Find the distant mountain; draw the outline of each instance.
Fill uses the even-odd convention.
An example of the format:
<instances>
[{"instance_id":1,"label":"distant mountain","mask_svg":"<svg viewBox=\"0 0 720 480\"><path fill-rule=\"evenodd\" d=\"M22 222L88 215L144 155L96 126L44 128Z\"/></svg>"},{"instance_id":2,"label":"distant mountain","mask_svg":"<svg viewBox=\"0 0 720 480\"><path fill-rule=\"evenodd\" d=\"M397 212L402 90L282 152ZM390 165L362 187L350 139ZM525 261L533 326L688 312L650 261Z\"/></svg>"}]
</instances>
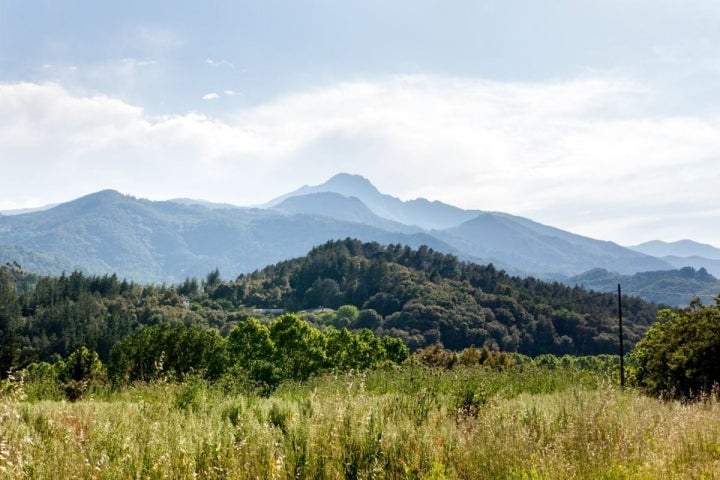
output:
<instances>
[{"instance_id":1,"label":"distant mountain","mask_svg":"<svg viewBox=\"0 0 720 480\"><path fill-rule=\"evenodd\" d=\"M540 224L524 218L501 213L489 213L484 213L454 228L433 232L440 239L471 255L483 258L495 259L504 264L512 265L525 271L543 274L554 273L570 276L589 269L599 267L622 273L634 273L640 271L664 269L672 269L671 265L661 260L620 246L614 243L592 239Z\"/></svg>"},{"instance_id":2,"label":"distant mountain","mask_svg":"<svg viewBox=\"0 0 720 480\"><path fill-rule=\"evenodd\" d=\"M418 233L423 232L421 228L407 225L380 217L372 212L362 201L355 197L347 197L335 192L319 192L309 194L289 197L271 208L289 214L302 214L321 215L340 220L364 224L394 232L411 233Z\"/></svg>"},{"instance_id":3,"label":"distant mountain","mask_svg":"<svg viewBox=\"0 0 720 480\"><path fill-rule=\"evenodd\" d=\"M32 213L49 209L58 205L56 204L49 204L51 205L40 206L42 207L30 208L18 209L4 210L0 211L0 215L20 215L28 213Z\"/></svg>"},{"instance_id":4,"label":"distant mountain","mask_svg":"<svg viewBox=\"0 0 720 480\"><path fill-rule=\"evenodd\" d=\"M720 249L711 245L695 242L691 240L682 240L674 242L652 241L628 248L660 258L671 265L675 268L690 267L697 269L703 268L715 276L720 277Z\"/></svg>"},{"instance_id":5,"label":"distant mountain","mask_svg":"<svg viewBox=\"0 0 720 480\"><path fill-rule=\"evenodd\" d=\"M465 210L438 202L431 202L425 199L406 201L381 193L365 178L357 175L339 174L319 186L306 186L277 198L265 205L276 208L282 204L287 211L322 214L337 218L351 219L381 228L399 231L398 225L414 225L426 229L429 233L454 247L468 257L481 258L516 274L556 279L574 275L595 267L600 267L623 273L632 273L645 270L673 269L669 263L609 242L604 242L573 234L523 218L502 213ZM391 221L391 224L378 222L378 217Z\"/></svg>"},{"instance_id":6,"label":"distant mountain","mask_svg":"<svg viewBox=\"0 0 720 480\"><path fill-rule=\"evenodd\" d=\"M273 207L292 197L324 192L335 192L347 197L354 197L358 199L377 216L407 225L414 225L428 230L449 228L457 225L472 218L482 212L476 211L468 211L437 201L430 201L423 199L404 201L392 196L380 193L367 179L361 176L342 173L333 177L323 184L316 186L304 186L295 191L279 197L269 202L265 207Z\"/></svg>"},{"instance_id":7,"label":"distant mountain","mask_svg":"<svg viewBox=\"0 0 720 480\"><path fill-rule=\"evenodd\" d=\"M711 274L716 277L720 278L720 260L706 258L704 257L693 256L687 257L666 256L661 259L670 264L675 268L691 267L697 270L704 268Z\"/></svg>"},{"instance_id":8,"label":"distant mountain","mask_svg":"<svg viewBox=\"0 0 720 480\"><path fill-rule=\"evenodd\" d=\"M720 248L686 239L674 242L665 242L656 240L643 243L639 245L628 247L634 250L657 257L664 257L668 256L679 257L703 257L709 259L720 260Z\"/></svg>"},{"instance_id":9,"label":"distant mountain","mask_svg":"<svg viewBox=\"0 0 720 480\"><path fill-rule=\"evenodd\" d=\"M227 209L242 208L231 204L210 202L204 200L185 198L174 198L167 201L184 205L197 205L205 207L211 209Z\"/></svg>"},{"instance_id":10,"label":"distant mountain","mask_svg":"<svg viewBox=\"0 0 720 480\"><path fill-rule=\"evenodd\" d=\"M234 276L279 261L301 255L314 246L331 240L350 237L381 242L387 244L428 245L439 251L454 253L456 249L425 233L406 234L386 231L375 227L316 215L290 215L275 211L258 209L210 209L202 206L142 200L107 189L47 210L23 215L0 217L0 263L22 258L24 270L48 273L58 273L69 268L78 268L88 273L114 273L138 281L163 282L178 282L189 276L202 277L217 266L225 276Z\"/></svg>"},{"instance_id":11,"label":"distant mountain","mask_svg":"<svg viewBox=\"0 0 720 480\"><path fill-rule=\"evenodd\" d=\"M637 296L647 301L655 302L674 307L681 306L687 306L693 298L700 296L704 303L712 303L712 298L720 293L720 281L704 269L695 270L691 267L685 267L677 270L640 272L633 275L623 275L609 272L604 269L594 269L569 279L563 282L571 286L579 286L601 292L608 291L614 291L619 283L624 294Z\"/></svg>"},{"instance_id":12,"label":"distant mountain","mask_svg":"<svg viewBox=\"0 0 720 480\"><path fill-rule=\"evenodd\" d=\"M597 267L627 275L641 271L670 270L674 267L666 261L611 243L580 236L524 218L502 213L465 210L438 202L421 199L405 202L380 192L366 179L356 175L338 174L319 187L305 187L276 199L264 208L239 207L188 199L157 202L142 200L110 190L101 191L45 210L21 215L0 216L0 262L17 260L26 270L51 274L78 268L88 273L114 273L141 282L177 282L188 276L203 276L217 266L225 276L233 276L302 254L311 248L331 240L347 238L418 247L424 244L440 252L454 254L462 260L489 263L514 275L560 280Z\"/></svg>"}]
</instances>

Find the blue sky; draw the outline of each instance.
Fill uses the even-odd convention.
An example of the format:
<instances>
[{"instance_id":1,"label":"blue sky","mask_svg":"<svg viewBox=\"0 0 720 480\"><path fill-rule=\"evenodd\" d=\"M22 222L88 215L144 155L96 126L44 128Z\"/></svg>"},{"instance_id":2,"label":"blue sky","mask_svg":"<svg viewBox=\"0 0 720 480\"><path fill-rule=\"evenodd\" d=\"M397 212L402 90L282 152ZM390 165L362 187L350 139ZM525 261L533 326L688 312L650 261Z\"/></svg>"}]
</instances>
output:
<instances>
[{"instance_id":1,"label":"blue sky","mask_svg":"<svg viewBox=\"0 0 720 480\"><path fill-rule=\"evenodd\" d=\"M509 212L581 234L629 245L652 239L673 240L688 238L720 246L720 106L720 4L712 1L631 0L505 1L294 1L172 2L0 1L0 162L4 175L0 209L24 208L63 201L107 187L150 199L190 197L242 205L257 204L305 184L319 184L341 170L366 176L382 191L404 199L426 197L468 208Z\"/></svg>"}]
</instances>

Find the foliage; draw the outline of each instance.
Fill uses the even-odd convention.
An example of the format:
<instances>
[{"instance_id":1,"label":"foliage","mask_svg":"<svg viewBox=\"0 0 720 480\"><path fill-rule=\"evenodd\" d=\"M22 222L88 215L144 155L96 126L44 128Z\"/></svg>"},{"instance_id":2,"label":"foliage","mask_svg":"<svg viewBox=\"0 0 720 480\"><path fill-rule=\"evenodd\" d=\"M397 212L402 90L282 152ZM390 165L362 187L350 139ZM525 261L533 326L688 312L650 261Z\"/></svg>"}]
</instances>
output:
<instances>
[{"instance_id":1,"label":"foliage","mask_svg":"<svg viewBox=\"0 0 720 480\"><path fill-rule=\"evenodd\" d=\"M21 311L19 302L15 293L14 279L9 268L2 266L0 269L0 380L7 378L16 362L19 351L17 333L21 316Z\"/></svg>"},{"instance_id":2,"label":"foliage","mask_svg":"<svg viewBox=\"0 0 720 480\"><path fill-rule=\"evenodd\" d=\"M320 331L293 314L286 314L274 319L269 326L252 317L238 324L225 339L215 331L180 325L170 326L166 324L141 329L116 344L111 353L109 365L110 378L117 387L135 382L183 380L190 375L213 381L229 375L240 375L260 386L264 390L271 389L284 380L301 381L327 370L364 370L388 363L402 363L410 356L406 346L396 339L379 339L369 330L352 333L346 329L338 330L332 328Z\"/></svg>"},{"instance_id":3,"label":"foliage","mask_svg":"<svg viewBox=\"0 0 720 480\"><path fill-rule=\"evenodd\" d=\"M694 302L687 308L674 311L665 309L659 313L657 321L651 326L646 335L636 346L633 354L637 361L636 380L638 384L652 394L674 397L688 397L708 393L720 385L720 297L714 306L707 306Z\"/></svg>"},{"instance_id":4,"label":"foliage","mask_svg":"<svg viewBox=\"0 0 720 480\"><path fill-rule=\"evenodd\" d=\"M510 276L492 267L467 263L425 247L414 250L408 247L344 240L314 248L307 256L275 265L231 281L222 280L216 268L201 281L188 277L178 285L141 285L119 279L117 275L90 276L78 271L53 277L31 275L14 265L0 267L0 377L35 362L55 362L58 357L65 358L84 345L110 367L112 347L142 329L165 325L170 333L176 326L195 327L193 342L219 342L255 314L255 308L281 308L287 311L300 311L301 318L316 328L348 329L354 336L367 329L380 339L397 338L412 351L438 343L453 351L474 347L533 355L616 353L616 299L612 296L595 297L583 289ZM328 366L319 344L304 345L319 354L295 365L275 351L272 357L241 358L251 378L271 383L288 376L304 377ZM655 305L627 297L623 300L628 348L637 341L654 318ZM397 363L406 353L390 340L382 340L372 348L384 349ZM332 290L331 304L317 305L315 295L320 287ZM154 365L145 365L127 378L153 378ZM332 357L347 368L357 360L362 348L348 357ZM158 375L184 375L188 371L180 364ZM224 372L226 360L220 359L217 371L209 374L214 377ZM278 324L274 336L292 335ZM193 368L211 369L208 359L206 365ZM262 324L270 328L270 316ZM166 356L172 350L163 347ZM364 359L356 365L368 365Z\"/></svg>"},{"instance_id":5,"label":"foliage","mask_svg":"<svg viewBox=\"0 0 720 480\"><path fill-rule=\"evenodd\" d=\"M143 328L119 342L112 349L109 367L111 380L116 384L124 384L136 381L141 381L182 379L189 374L198 373L209 379L218 379L227 367L228 362L226 340L215 331L210 329L202 329L192 326L160 324L154 327Z\"/></svg>"},{"instance_id":6,"label":"foliage","mask_svg":"<svg viewBox=\"0 0 720 480\"><path fill-rule=\"evenodd\" d=\"M186 384L155 383L132 386L75 402L23 402L19 384L12 395L0 396L1 443L0 448L0 475L6 479L135 478L213 479L300 478L332 479L351 478L594 479L715 478L720 457L720 403L714 400L690 404L665 402L613 387L605 377L570 368L545 368L521 364L502 371L475 367L438 371L407 363L404 367L314 377L305 383L285 383L266 399L255 394L227 392L193 376Z\"/></svg>"},{"instance_id":7,"label":"foliage","mask_svg":"<svg viewBox=\"0 0 720 480\"><path fill-rule=\"evenodd\" d=\"M307 256L279 263L248 275L241 275L232 285L240 303L266 308L279 307L293 311L323 308L337 308L335 315L321 317L320 323L328 323L337 327L370 328L380 336L400 337L413 351L439 342L452 351L474 346L533 355L546 353L584 355L617 352L617 298L611 295L597 296L579 287L570 288L559 283L549 283L530 278L512 277L490 265L484 266L460 261L453 256L436 252L425 246L416 250L398 245L384 246L347 239L328 243L312 250ZM625 336L630 347L638 340L655 317L656 306L632 297L624 297Z\"/></svg>"},{"instance_id":8,"label":"foliage","mask_svg":"<svg viewBox=\"0 0 720 480\"><path fill-rule=\"evenodd\" d=\"M58 380L62 386L68 399L74 401L82 397L87 391L93 387L103 383L106 377L105 369L96 352L89 350L83 346L77 349L64 361L60 360L54 367Z\"/></svg>"},{"instance_id":9,"label":"foliage","mask_svg":"<svg viewBox=\"0 0 720 480\"><path fill-rule=\"evenodd\" d=\"M624 275L597 268L571 278L564 282L570 285L580 285L586 288L601 291L608 291L614 289L618 284L622 284L623 290L648 300L672 307L680 307L689 305L693 298L700 296L713 296L720 292L720 281L703 268L684 267L675 270L639 272L632 275Z\"/></svg>"}]
</instances>

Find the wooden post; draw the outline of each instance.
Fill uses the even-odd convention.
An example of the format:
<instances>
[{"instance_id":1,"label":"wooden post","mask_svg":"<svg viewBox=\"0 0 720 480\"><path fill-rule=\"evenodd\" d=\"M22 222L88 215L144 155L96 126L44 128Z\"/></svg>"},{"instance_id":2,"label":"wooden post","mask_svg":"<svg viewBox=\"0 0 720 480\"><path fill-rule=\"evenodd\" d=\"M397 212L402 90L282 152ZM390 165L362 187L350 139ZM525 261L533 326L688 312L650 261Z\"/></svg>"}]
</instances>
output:
<instances>
[{"instance_id":1,"label":"wooden post","mask_svg":"<svg viewBox=\"0 0 720 480\"><path fill-rule=\"evenodd\" d=\"M621 290L621 286L622 285L618 284L618 309L619 331L619 344L620 366L620 386L623 391L625 387L624 362L624 344L623 340L622 319L622 311Z\"/></svg>"}]
</instances>

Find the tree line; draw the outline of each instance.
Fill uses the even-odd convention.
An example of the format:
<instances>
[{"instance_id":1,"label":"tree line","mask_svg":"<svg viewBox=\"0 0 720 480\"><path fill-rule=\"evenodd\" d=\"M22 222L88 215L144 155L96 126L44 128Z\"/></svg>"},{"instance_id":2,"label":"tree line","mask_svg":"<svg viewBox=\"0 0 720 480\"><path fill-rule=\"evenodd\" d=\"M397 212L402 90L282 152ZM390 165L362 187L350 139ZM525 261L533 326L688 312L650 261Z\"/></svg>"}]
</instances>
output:
<instances>
[{"instance_id":1,"label":"tree line","mask_svg":"<svg viewBox=\"0 0 720 480\"><path fill-rule=\"evenodd\" d=\"M378 334L400 337L413 351L439 342L453 351L473 346L482 346L534 356L549 353L557 355L590 355L617 352L617 296L598 296L579 287L569 287L560 283L511 276L493 266L464 262L452 255L436 252L426 246L415 249L399 245L386 246L347 239L327 243L314 249L306 256L276 264L221 284L209 294L214 298L270 308L277 307L296 311L352 304L366 313L354 325L370 328ZM655 318L658 305L633 297L623 297L628 349L638 341Z\"/></svg>"},{"instance_id":2,"label":"tree line","mask_svg":"<svg viewBox=\"0 0 720 480\"><path fill-rule=\"evenodd\" d=\"M398 245L385 246L348 239L316 247L304 257L283 262L231 280L223 280L217 268L202 279L188 278L176 285L143 285L119 279L117 275L87 275L77 271L55 277L34 275L6 265L0 268L0 375L33 362L64 359L81 345L98 353L100 360L108 363L113 346L143 327L184 325L213 330L223 337L255 314L258 308L273 308L299 312L300 318L319 329L331 327L358 332L365 328L378 337L397 337L412 351L439 343L454 352L473 346L531 355L554 354L590 355L617 352L616 328L617 304L615 296L595 296L590 292L556 283L511 276L492 267L459 261L456 257L422 247L416 250ZM623 298L628 350L654 320L658 306L632 297Z\"/></svg>"},{"instance_id":3,"label":"tree line","mask_svg":"<svg viewBox=\"0 0 720 480\"><path fill-rule=\"evenodd\" d=\"M301 380L330 369L364 369L401 362L413 351L417 360L432 367L450 368L457 364L486 364L504 367L528 355L551 367L557 360L616 353L616 297L533 279L513 277L491 266L474 265L424 247L416 250L396 245L384 246L347 239L321 245L302 258L286 261L232 280L223 280L217 268L202 279L189 278L177 285L143 285L119 279L116 275L86 275L78 271L51 278L24 272L18 264L0 265L0 379L24 367L38 378L54 378L71 398L82 393L88 382L101 377L119 386L137 381L183 380L188 374L214 380L226 377L241 378L269 387L287 379ZM628 359L630 380L653 394L686 397L713 390L720 381L716 360L720 349L720 300L710 307L694 301L687 309L657 311L658 306L632 297L622 298L629 350L638 343ZM295 310L300 313L264 318L259 308Z\"/></svg>"}]
</instances>

